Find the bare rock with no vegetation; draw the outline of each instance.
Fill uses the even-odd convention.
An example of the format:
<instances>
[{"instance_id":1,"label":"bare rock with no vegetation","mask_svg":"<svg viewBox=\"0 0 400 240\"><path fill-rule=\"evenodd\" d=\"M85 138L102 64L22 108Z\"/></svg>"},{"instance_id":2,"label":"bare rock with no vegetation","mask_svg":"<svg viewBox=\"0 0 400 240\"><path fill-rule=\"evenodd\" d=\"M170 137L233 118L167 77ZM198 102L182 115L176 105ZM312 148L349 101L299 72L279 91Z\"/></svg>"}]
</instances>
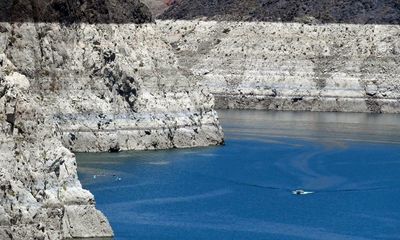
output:
<instances>
[{"instance_id":1,"label":"bare rock with no vegetation","mask_svg":"<svg viewBox=\"0 0 400 240\"><path fill-rule=\"evenodd\" d=\"M46 116L46 110L41 106L39 98L31 94L29 90L31 86L28 79L23 75L16 72L10 73L16 67L1 53L0 58L1 67L0 80L0 141L1 145L0 166L0 210L1 214L0 225L0 239L57 239L90 236L112 236L112 231L105 217L95 209L93 195L82 188L77 177L75 156L69 150L62 146L60 135L57 131L52 120ZM87 225L86 219L90 216L97 221L91 223L93 227L80 232L63 223L67 222L71 225ZM74 208L73 213L74 218L70 217L70 208ZM85 211L86 217L80 217L79 213Z\"/></svg>"},{"instance_id":2,"label":"bare rock with no vegetation","mask_svg":"<svg viewBox=\"0 0 400 240\"><path fill-rule=\"evenodd\" d=\"M158 26L175 50L180 59L179 63L193 72L198 80L214 94L217 108L319 111L352 112L400 113L400 41L400 26L394 25L319 24L252 22L227 22L190 20L159 20Z\"/></svg>"},{"instance_id":3,"label":"bare rock with no vegetation","mask_svg":"<svg viewBox=\"0 0 400 240\"><path fill-rule=\"evenodd\" d=\"M0 239L56 239L90 237L108 237L113 235L112 230L104 215L96 209L93 195L82 187L77 177L77 166L74 154L70 151L116 151L134 149L156 149L215 145L223 142L223 134L213 107L213 97L196 83L189 80L187 70L178 67L176 58L170 46L160 36L146 7L138 1L73 1L65 0L43 1L6 0L0 3L1 18L0 29L0 141L1 145L0 170Z\"/></svg>"},{"instance_id":4,"label":"bare rock with no vegetation","mask_svg":"<svg viewBox=\"0 0 400 240\"><path fill-rule=\"evenodd\" d=\"M221 21L252 21L281 22L320 23L376 24L400 24L400 2L397 0L336 0L334 1L318 0L222 0L176 0L172 6L164 11L159 17L160 19L191 20L199 19ZM158 0L151 0L156 2Z\"/></svg>"}]
</instances>

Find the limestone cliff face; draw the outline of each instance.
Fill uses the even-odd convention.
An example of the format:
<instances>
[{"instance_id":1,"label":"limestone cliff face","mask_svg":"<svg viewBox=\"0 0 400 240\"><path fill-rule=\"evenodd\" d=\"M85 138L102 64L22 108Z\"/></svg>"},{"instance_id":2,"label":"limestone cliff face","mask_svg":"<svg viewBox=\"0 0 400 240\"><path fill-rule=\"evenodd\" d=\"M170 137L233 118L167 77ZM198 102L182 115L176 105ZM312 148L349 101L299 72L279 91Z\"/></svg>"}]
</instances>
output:
<instances>
[{"instance_id":1,"label":"limestone cliff face","mask_svg":"<svg viewBox=\"0 0 400 240\"><path fill-rule=\"evenodd\" d=\"M17 72L15 67L4 54L0 54L0 177L0 239L57 239L77 237L100 237L112 235L112 231L104 215L95 209L93 195L82 188L78 180L74 155L60 143L60 135L54 127L53 121L46 116L46 111L41 104L40 97L29 92L30 82L25 76Z\"/></svg>"},{"instance_id":2,"label":"limestone cliff face","mask_svg":"<svg viewBox=\"0 0 400 240\"><path fill-rule=\"evenodd\" d=\"M174 46L182 66L190 69L205 86L209 87L216 99L217 108L291 110L396 113L400 113L400 38L400 27L396 25L362 25L340 24L312 25L292 23L243 22L188 21L158 21L158 25L169 42Z\"/></svg>"},{"instance_id":3,"label":"limestone cliff face","mask_svg":"<svg viewBox=\"0 0 400 240\"><path fill-rule=\"evenodd\" d=\"M187 78L187 71L178 67L175 55L169 45L160 36L159 32L139 1L93 1L43 0L25 1L9 0L0 2L0 151L0 239L56 239L78 237L103 237L112 235L112 231L105 217L95 209L95 202L92 194L82 188L77 178L75 156L69 151L115 151L135 149L154 149L213 145L222 143L223 137L213 105L213 97L196 83Z\"/></svg>"},{"instance_id":4,"label":"limestone cliff face","mask_svg":"<svg viewBox=\"0 0 400 240\"><path fill-rule=\"evenodd\" d=\"M127 24L100 24L96 25L81 23L67 26L55 23L21 23L23 24L3 25L6 30L3 34L6 47L3 51L16 66L18 72L26 76L31 82L31 91L41 96L42 103L59 126L65 146L75 151L111 151L135 149L161 149L177 147L206 146L221 143L222 134L213 105L213 99L210 94L198 87L197 83L188 80L177 66L175 57L168 44L164 42L152 24L143 25Z\"/></svg>"},{"instance_id":5,"label":"limestone cliff face","mask_svg":"<svg viewBox=\"0 0 400 240\"><path fill-rule=\"evenodd\" d=\"M59 126L65 146L75 151L111 151L135 149L157 149L214 145L222 142L222 134L213 105L213 97L194 82L188 80L184 71L177 66L175 55L152 23L136 24L151 21L151 16L148 10L142 11L143 5L137 0L125 1L120 4L117 0L111 1L66 1L54 0L46 5L43 0L27 1L15 1L7 7L12 10L8 18L12 24L2 23L0 37L1 51L16 67L16 71L26 76L31 84L31 91L41 96L42 103ZM25 9L26 14L20 15L16 9ZM32 23L27 16L32 16Z\"/></svg>"}]
</instances>

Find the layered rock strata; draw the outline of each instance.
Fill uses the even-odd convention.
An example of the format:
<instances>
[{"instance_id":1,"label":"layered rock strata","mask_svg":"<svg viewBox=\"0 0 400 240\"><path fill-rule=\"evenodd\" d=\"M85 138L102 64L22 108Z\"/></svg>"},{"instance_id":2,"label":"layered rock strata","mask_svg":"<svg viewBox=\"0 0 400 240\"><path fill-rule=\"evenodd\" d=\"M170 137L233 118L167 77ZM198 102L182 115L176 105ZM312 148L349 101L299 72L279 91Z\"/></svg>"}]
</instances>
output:
<instances>
[{"instance_id":1,"label":"layered rock strata","mask_svg":"<svg viewBox=\"0 0 400 240\"><path fill-rule=\"evenodd\" d=\"M214 145L222 143L223 137L213 105L213 96L186 77L191 74L178 67L175 56L169 45L161 37L146 7L138 1L101 1L37 0L27 1L7 0L0 3L0 166L0 239L56 239L112 236L112 231L105 217L95 209L95 202L92 194L81 187L77 177L75 156L69 151L114 151L140 149L155 149Z\"/></svg>"},{"instance_id":2,"label":"layered rock strata","mask_svg":"<svg viewBox=\"0 0 400 240\"><path fill-rule=\"evenodd\" d=\"M145 12L131 16L127 12L124 22L119 18L113 19L107 18L100 14L82 14L89 11L91 1L87 1L84 10L73 5L67 8L70 12L57 11L59 4L70 1L55 1L49 5L51 10L39 7L42 1L38 1L38 5L32 9L45 9L33 15L35 20L31 22L17 14L10 14L10 24L4 22L1 26L1 37L2 51L13 63L19 73L27 77L31 83L31 91L41 96L42 103L57 123L61 132L64 145L74 151L114 151L134 149L158 149L214 145L222 142L222 132L213 105L213 98L206 90L199 88L198 84L188 80L184 69L179 69L173 52L151 23L140 25L135 23L147 22L152 18ZM94 13L100 11L95 4ZM133 6L137 9L136 1L132 1ZM60 22L51 22L55 19L61 19ZM113 0L111 6L118 5ZM104 9L113 9L108 5Z\"/></svg>"},{"instance_id":3,"label":"layered rock strata","mask_svg":"<svg viewBox=\"0 0 400 240\"><path fill-rule=\"evenodd\" d=\"M341 24L312 25L295 23L233 22L168 20L170 21L158 21L158 25L179 56L180 64L194 72L197 77L215 96L217 108L327 111L356 112L400 113L400 34L400 25L363 25Z\"/></svg>"},{"instance_id":4,"label":"layered rock strata","mask_svg":"<svg viewBox=\"0 0 400 240\"><path fill-rule=\"evenodd\" d=\"M161 149L179 147L207 146L222 143L222 134L213 105L213 99L210 94L198 87L197 83L188 80L176 64L176 60L168 44L163 41L152 24L143 25L127 24L103 24L95 25L82 23L77 25L67 26L54 23L24 23L5 26L4 40L9 44L4 51L15 64L19 72L27 77L32 83L31 91L41 96L42 103L58 125L61 132L64 145L74 151L114 151L136 149Z\"/></svg>"},{"instance_id":5,"label":"layered rock strata","mask_svg":"<svg viewBox=\"0 0 400 240\"><path fill-rule=\"evenodd\" d=\"M52 120L46 116L46 111L43 107L39 96L31 94L29 90L31 86L29 80L23 75L17 72L15 67L12 63L4 54L0 54L0 177L0 239L4 240L21 239L59 239L79 237L99 237L112 236L112 231L104 215L95 209L93 194L82 188L77 178L76 163L74 155L62 145L59 134Z\"/></svg>"}]
</instances>

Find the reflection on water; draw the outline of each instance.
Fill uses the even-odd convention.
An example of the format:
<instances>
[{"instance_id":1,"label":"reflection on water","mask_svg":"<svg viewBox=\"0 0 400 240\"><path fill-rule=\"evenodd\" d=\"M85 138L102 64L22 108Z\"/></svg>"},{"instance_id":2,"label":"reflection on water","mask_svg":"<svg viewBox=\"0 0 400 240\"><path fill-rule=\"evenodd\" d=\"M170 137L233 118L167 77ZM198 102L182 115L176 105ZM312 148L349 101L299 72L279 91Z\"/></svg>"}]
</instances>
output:
<instances>
[{"instance_id":1,"label":"reflection on water","mask_svg":"<svg viewBox=\"0 0 400 240\"><path fill-rule=\"evenodd\" d=\"M220 115L226 138L226 146L194 149L140 152L129 152L114 154L78 154L78 168L82 184L95 195L98 208L104 212L112 224L117 239L294 239L398 239L400 235L400 116L392 115L242 111L222 111ZM294 189L303 189L314 193L306 195L292 195Z\"/></svg>"},{"instance_id":2,"label":"reflection on water","mask_svg":"<svg viewBox=\"0 0 400 240\"><path fill-rule=\"evenodd\" d=\"M329 142L333 141L337 139L341 141L345 140L350 141L352 140L374 142L400 142L400 116L393 114L384 115L380 114L344 113L329 113L307 112L275 112L253 111L226 111L220 114L226 131L231 138L243 139L243 137L256 138L262 139L262 134L270 136L284 137L307 138L317 140L325 140Z\"/></svg>"}]
</instances>

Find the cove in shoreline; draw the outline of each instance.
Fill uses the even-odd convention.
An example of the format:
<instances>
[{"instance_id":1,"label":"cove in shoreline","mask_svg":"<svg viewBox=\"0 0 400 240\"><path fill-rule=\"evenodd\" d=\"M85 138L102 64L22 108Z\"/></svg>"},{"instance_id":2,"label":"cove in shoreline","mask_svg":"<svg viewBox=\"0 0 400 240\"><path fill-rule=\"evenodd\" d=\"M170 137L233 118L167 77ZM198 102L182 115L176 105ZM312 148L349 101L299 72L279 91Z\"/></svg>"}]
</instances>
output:
<instances>
[{"instance_id":1,"label":"cove in shoreline","mask_svg":"<svg viewBox=\"0 0 400 240\"><path fill-rule=\"evenodd\" d=\"M400 182L398 175L400 168L400 117L396 115L384 115L362 114L242 111L220 111L220 116L226 138L226 146L160 151L83 154L77 154L79 176L83 186L95 195L98 208L108 217L118 240L133 239L354 239L394 239L400 235ZM294 189L303 189L315 193L303 196L292 195Z\"/></svg>"}]
</instances>

